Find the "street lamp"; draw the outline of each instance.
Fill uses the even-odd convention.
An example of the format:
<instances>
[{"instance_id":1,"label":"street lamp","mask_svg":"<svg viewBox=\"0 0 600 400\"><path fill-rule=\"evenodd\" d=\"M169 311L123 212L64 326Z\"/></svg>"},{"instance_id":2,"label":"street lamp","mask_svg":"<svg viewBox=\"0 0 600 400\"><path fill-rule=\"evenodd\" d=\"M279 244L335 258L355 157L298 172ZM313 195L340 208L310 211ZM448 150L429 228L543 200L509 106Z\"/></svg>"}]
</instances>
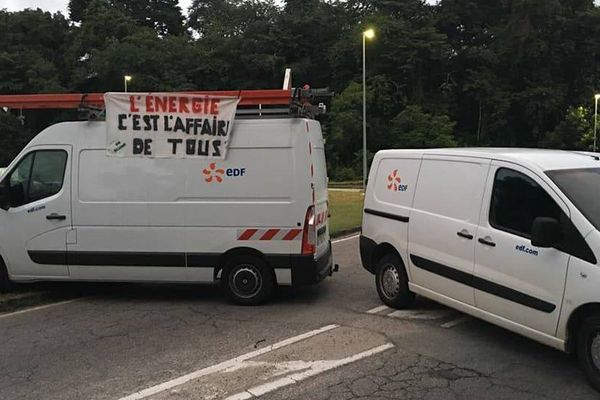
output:
<instances>
[{"instance_id":1,"label":"street lamp","mask_svg":"<svg viewBox=\"0 0 600 400\"><path fill-rule=\"evenodd\" d=\"M367 171L367 148L366 125L366 39L373 39L375 36L375 31L371 28L364 31L362 35L362 61L363 83L363 193L367 192L366 191Z\"/></svg>"},{"instance_id":2,"label":"street lamp","mask_svg":"<svg viewBox=\"0 0 600 400\"><path fill-rule=\"evenodd\" d=\"M594 140L593 151L596 152L597 150L597 133L598 113L598 103L600 99L600 94L596 94L595 97L595 104L594 125Z\"/></svg>"},{"instance_id":3,"label":"street lamp","mask_svg":"<svg viewBox=\"0 0 600 400\"><path fill-rule=\"evenodd\" d=\"M132 76L128 75L125 75L124 78L124 91L127 92L128 90L127 86L130 81L132 80Z\"/></svg>"}]
</instances>

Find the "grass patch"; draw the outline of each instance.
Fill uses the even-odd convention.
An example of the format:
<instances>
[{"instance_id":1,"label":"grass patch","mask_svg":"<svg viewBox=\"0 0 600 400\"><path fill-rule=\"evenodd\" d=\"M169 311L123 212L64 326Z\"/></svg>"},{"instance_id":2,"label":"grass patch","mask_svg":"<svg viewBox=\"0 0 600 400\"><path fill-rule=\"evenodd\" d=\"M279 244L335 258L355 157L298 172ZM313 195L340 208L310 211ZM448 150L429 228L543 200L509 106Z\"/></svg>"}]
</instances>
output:
<instances>
[{"instance_id":1,"label":"grass patch","mask_svg":"<svg viewBox=\"0 0 600 400\"><path fill-rule=\"evenodd\" d=\"M355 181L329 181L328 185L330 189L333 188L349 188L362 189L362 182L361 180L357 180Z\"/></svg>"},{"instance_id":2,"label":"grass patch","mask_svg":"<svg viewBox=\"0 0 600 400\"><path fill-rule=\"evenodd\" d=\"M339 191L329 189L329 212L331 216L329 221L330 233L333 237L343 232L355 229L360 228L361 224L364 195L359 191Z\"/></svg>"}]
</instances>

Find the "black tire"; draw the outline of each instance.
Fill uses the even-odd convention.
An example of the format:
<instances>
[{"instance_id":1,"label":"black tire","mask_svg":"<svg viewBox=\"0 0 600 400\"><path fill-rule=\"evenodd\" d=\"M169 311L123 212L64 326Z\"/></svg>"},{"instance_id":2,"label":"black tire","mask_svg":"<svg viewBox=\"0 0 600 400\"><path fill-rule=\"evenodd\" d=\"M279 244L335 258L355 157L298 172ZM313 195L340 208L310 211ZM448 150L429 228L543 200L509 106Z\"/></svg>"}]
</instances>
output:
<instances>
[{"instance_id":1,"label":"black tire","mask_svg":"<svg viewBox=\"0 0 600 400\"><path fill-rule=\"evenodd\" d=\"M3 261L0 261L0 293L5 293L10 291L14 288L13 287L12 283L9 278L7 269Z\"/></svg>"},{"instance_id":2,"label":"black tire","mask_svg":"<svg viewBox=\"0 0 600 400\"><path fill-rule=\"evenodd\" d=\"M577 355L581 366L585 373L590 384L598 391L600 391L600 315L593 315L583 320L578 332L577 343Z\"/></svg>"},{"instance_id":3,"label":"black tire","mask_svg":"<svg viewBox=\"0 0 600 400\"><path fill-rule=\"evenodd\" d=\"M382 302L390 307L398 309L406 308L412 305L415 298L415 294L409 290L408 283L408 278L403 263L399 257L394 254L387 254L378 261L376 267L376 274L375 278L377 291Z\"/></svg>"},{"instance_id":4,"label":"black tire","mask_svg":"<svg viewBox=\"0 0 600 400\"><path fill-rule=\"evenodd\" d=\"M274 273L262 259L255 256L247 255L245 256L235 256L227 261L222 273L221 282L224 289L233 302L240 305L258 305L267 301L272 295L275 284Z\"/></svg>"}]
</instances>

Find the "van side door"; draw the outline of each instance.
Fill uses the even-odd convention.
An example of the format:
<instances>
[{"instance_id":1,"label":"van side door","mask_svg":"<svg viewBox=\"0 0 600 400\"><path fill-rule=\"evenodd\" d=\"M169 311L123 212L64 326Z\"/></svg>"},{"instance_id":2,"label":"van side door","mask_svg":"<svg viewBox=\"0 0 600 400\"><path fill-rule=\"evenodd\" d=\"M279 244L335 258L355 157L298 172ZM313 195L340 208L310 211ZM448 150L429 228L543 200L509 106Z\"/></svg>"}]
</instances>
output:
<instances>
[{"instance_id":1,"label":"van side door","mask_svg":"<svg viewBox=\"0 0 600 400\"><path fill-rule=\"evenodd\" d=\"M474 267L474 255L475 237L490 160L470 157L436 156L425 156L421 166L409 226L410 282L423 288L470 305L474 304L473 289L470 285Z\"/></svg>"},{"instance_id":2,"label":"van side door","mask_svg":"<svg viewBox=\"0 0 600 400\"><path fill-rule=\"evenodd\" d=\"M568 207L543 179L529 170L511 163L494 161L490 170L477 238L475 256L475 303L478 308L549 335L555 334L562 301L570 254L557 248L538 248L531 245L531 231L533 220L537 217L551 217L560 220L568 242L570 234L575 240L578 233L570 221Z\"/></svg>"},{"instance_id":3,"label":"van side door","mask_svg":"<svg viewBox=\"0 0 600 400\"><path fill-rule=\"evenodd\" d=\"M14 276L33 277L44 277L65 276L69 274L66 259L66 232L71 229L71 145L55 146L45 145L31 148L31 151L24 154L5 176L2 182L6 203L1 211L0 240L10 274Z\"/></svg>"}]
</instances>

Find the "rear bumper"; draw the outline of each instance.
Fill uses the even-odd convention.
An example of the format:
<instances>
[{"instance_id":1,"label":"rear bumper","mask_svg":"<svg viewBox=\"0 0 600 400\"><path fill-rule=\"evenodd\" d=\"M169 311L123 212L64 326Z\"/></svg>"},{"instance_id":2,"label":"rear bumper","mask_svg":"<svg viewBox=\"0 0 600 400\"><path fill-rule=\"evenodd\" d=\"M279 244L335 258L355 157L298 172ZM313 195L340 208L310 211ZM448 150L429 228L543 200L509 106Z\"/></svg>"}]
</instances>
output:
<instances>
[{"instance_id":1,"label":"rear bumper","mask_svg":"<svg viewBox=\"0 0 600 400\"><path fill-rule=\"evenodd\" d=\"M362 235L361 234L359 241L361 261L364 268L368 271L374 274L375 272L375 267L373 264L373 255L375 250L377 246L377 243L371 239Z\"/></svg>"},{"instance_id":2,"label":"rear bumper","mask_svg":"<svg viewBox=\"0 0 600 400\"><path fill-rule=\"evenodd\" d=\"M319 257L315 259L313 255L294 255L290 257L291 265L292 286L298 286L315 284L323 280L324 278L333 273L334 269L331 242L328 249L328 250Z\"/></svg>"}]
</instances>

